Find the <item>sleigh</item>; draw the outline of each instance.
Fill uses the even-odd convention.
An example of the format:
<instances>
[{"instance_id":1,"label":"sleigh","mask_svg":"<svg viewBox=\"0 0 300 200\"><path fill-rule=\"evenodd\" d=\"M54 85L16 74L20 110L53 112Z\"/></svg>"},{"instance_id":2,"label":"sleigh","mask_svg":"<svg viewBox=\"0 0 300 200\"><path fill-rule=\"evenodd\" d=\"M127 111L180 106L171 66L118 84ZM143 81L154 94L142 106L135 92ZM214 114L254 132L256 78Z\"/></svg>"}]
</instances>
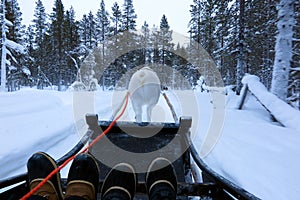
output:
<instances>
[{"instance_id":1,"label":"sleigh","mask_svg":"<svg viewBox=\"0 0 300 200\"><path fill-rule=\"evenodd\" d=\"M100 167L100 176L99 181L98 198L100 199L101 186L105 177L111 168L115 164L122 162L130 162L130 159L138 159L139 162L135 162L135 169L142 169L149 165L149 162L158 155L166 157L171 160L176 172L178 184L177 187L177 199L189 199L189 197L200 197L200 199L259 199L242 188L229 181L212 170L199 156L190 138L190 130L192 119L188 117L182 117L175 123L142 123L138 124L134 122L119 122L112 127L109 133L92 147L89 151L97 160ZM58 166L73 155L77 154L87 143L107 129L111 122L109 121L99 121L97 115L87 115L86 119L89 129L75 147L61 158L57 160ZM26 173L21 175L5 179L0 181L0 199L19 199L29 191ZM138 182L135 199L147 199L145 181L145 173L141 171L137 171ZM194 182L191 164L191 157L202 172L202 182ZM62 180L64 191L66 187L66 179ZM144 155L141 157L132 157L132 155ZM106 157L106 160L101 158Z\"/></svg>"}]
</instances>

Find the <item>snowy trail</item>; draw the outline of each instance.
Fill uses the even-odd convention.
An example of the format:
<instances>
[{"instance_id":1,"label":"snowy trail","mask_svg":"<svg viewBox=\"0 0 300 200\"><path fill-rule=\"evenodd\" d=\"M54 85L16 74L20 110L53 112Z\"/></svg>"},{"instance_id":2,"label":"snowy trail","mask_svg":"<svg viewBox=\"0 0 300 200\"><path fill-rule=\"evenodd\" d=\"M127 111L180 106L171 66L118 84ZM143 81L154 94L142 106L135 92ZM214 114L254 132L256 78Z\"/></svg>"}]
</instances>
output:
<instances>
[{"instance_id":1,"label":"snowy trail","mask_svg":"<svg viewBox=\"0 0 300 200\"><path fill-rule=\"evenodd\" d=\"M226 114L221 137L212 152L204 158L208 165L217 172L262 199L297 199L300 192L299 178L300 158L300 132L293 129L284 128L271 121L269 115L253 97L249 98L243 110L235 110L237 97L231 93L226 98ZM37 151L46 151L56 159L62 156L77 143L80 137L79 131L84 131L86 127L83 115L78 121L74 120L74 97L72 92L40 91L29 89L23 89L17 92L0 94L0 134L1 138L0 145L0 179L26 172L26 162L30 155ZM211 125L213 107L210 94L197 92L188 93L184 91L168 91L167 93L175 109L178 116L193 116L192 136L196 148L200 151L203 139ZM112 114L112 108L122 100L122 92L113 93L98 91L93 97L95 113L103 120L109 120ZM172 121L172 114L162 96L153 112L153 121ZM122 120L134 120L134 115L129 103L127 114ZM84 98L79 106L84 108L85 96ZM193 99L196 95L197 107L193 103ZM67 168L61 173L66 176Z\"/></svg>"},{"instance_id":2,"label":"snowy trail","mask_svg":"<svg viewBox=\"0 0 300 200\"><path fill-rule=\"evenodd\" d=\"M230 99L233 101L226 109L226 116L222 136L212 152L205 159L209 166L217 172L262 199L298 199L298 195L300 191L298 180L300 180L300 175L298 172L300 168L300 162L298 158L300 157L300 132L292 129L281 127L277 124L271 121L269 114L257 101L254 97L250 97L247 101L245 108L241 111L234 109L235 105L234 99Z\"/></svg>"}]
</instances>

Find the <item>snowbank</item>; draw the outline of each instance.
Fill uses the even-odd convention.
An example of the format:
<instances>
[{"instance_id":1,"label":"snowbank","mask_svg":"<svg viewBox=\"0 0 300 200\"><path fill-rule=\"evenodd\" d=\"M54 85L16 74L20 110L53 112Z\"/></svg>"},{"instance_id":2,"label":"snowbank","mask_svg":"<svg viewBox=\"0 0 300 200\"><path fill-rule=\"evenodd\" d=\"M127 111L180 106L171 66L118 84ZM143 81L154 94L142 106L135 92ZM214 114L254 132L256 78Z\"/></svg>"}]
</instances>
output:
<instances>
[{"instance_id":1,"label":"snowbank","mask_svg":"<svg viewBox=\"0 0 300 200\"><path fill-rule=\"evenodd\" d=\"M260 82L258 77L253 75L248 75L243 78L242 83L248 85L249 89L269 111L273 114L276 119L286 127L294 129L300 131L300 125L299 127L300 117L300 112L293 108L277 97L273 94L269 92L265 86Z\"/></svg>"},{"instance_id":2,"label":"snowbank","mask_svg":"<svg viewBox=\"0 0 300 200\"><path fill-rule=\"evenodd\" d=\"M26 171L25 164L32 153L39 151L54 152L52 155L57 158L61 156L77 142L78 135L76 133L76 128L73 121L72 108L71 104L68 104L58 97L60 94L55 94L51 91L41 91L29 89L25 89L17 92L7 93L0 93L0 104L1 108L0 117L0 122L1 126L0 133L1 138L0 143L1 148L0 153L0 160L1 166L0 175L0 179L18 174ZM63 141L67 139L69 144ZM55 147L55 151L50 150Z\"/></svg>"}]
</instances>

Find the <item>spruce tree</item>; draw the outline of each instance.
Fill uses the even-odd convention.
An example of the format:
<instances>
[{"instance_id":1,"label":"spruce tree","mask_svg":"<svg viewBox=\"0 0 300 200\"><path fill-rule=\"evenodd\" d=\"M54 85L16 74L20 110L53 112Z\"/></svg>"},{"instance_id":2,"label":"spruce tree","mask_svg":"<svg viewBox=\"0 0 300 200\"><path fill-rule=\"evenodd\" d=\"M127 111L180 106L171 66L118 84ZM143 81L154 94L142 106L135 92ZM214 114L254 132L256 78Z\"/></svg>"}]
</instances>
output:
<instances>
[{"instance_id":1,"label":"spruce tree","mask_svg":"<svg viewBox=\"0 0 300 200\"><path fill-rule=\"evenodd\" d=\"M33 40L33 47L32 45L33 50L30 54L33 58L34 60L32 69L33 71L33 75L37 75L38 73L38 68L40 68L40 70L46 71L47 61L48 60L44 58L47 58L48 52L49 51L45 46L45 36L47 33L49 28L49 24L47 22L47 13L45 12L45 8L41 0L36 1L36 6L34 12L34 19L31 21L33 22L32 29L30 32L34 37Z\"/></svg>"},{"instance_id":2,"label":"spruce tree","mask_svg":"<svg viewBox=\"0 0 300 200\"><path fill-rule=\"evenodd\" d=\"M80 46L79 33L78 29L79 29L75 20L75 12L73 8L71 6L70 10L66 11L64 22L63 36L64 40L64 50L66 55L68 55L69 56L64 56L64 60L67 67L64 72L64 76L63 77L65 81L66 85L68 85L68 86L75 81L77 75L77 71L79 59L78 56L80 55L73 55L75 50ZM74 58L76 62L75 64L74 62Z\"/></svg>"},{"instance_id":3,"label":"spruce tree","mask_svg":"<svg viewBox=\"0 0 300 200\"><path fill-rule=\"evenodd\" d=\"M100 8L97 12L96 20L97 33L97 37L99 41L97 42L103 42L109 37L110 33L110 26L109 15L105 8L105 5L104 0L101 0Z\"/></svg>"},{"instance_id":4,"label":"spruce tree","mask_svg":"<svg viewBox=\"0 0 300 200\"><path fill-rule=\"evenodd\" d=\"M101 56L99 57L99 61L98 61L100 65L99 67L101 72L99 73L102 73L102 87L104 90L105 84L105 80L106 76L104 76L104 72L103 71L106 66L107 68L107 64L108 60L107 54L109 54L108 49L108 39L110 35L110 26L109 15L105 8L105 5L104 0L102 0L100 4L100 8L97 12L96 21L96 29L98 41L97 42L99 45L101 49Z\"/></svg>"},{"instance_id":5,"label":"spruce tree","mask_svg":"<svg viewBox=\"0 0 300 200\"><path fill-rule=\"evenodd\" d=\"M141 28L140 42L141 46L141 63L145 64L151 62L151 46L150 35L150 31L149 26L146 21L145 21L142 27Z\"/></svg>"},{"instance_id":6,"label":"spruce tree","mask_svg":"<svg viewBox=\"0 0 300 200\"><path fill-rule=\"evenodd\" d=\"M23 66L21 62L22 54L24 54L23 40L22 35L23 27L21 24L21 13L18 4L16 0L6 1L7 0L2 0L1 5L1 33L2 47L1 51L2 55L1 60L1 91L5 91L6 85L6 81L8 86L8 91L14 91L18 85L19 79L23 77L17 75L24 73L23 72ZM7 67L10 69L7 72Z\"/></svg>"},{"instance_id":7,"label":"spruce tree","mask_svg":"<svg viewBox=\"0 0 300 200\"><path fill-rule=\"evenodd\" d=\"M90 11L88 15L88 47L91 49L95 48L97 45L97 39L96 24L94 16L92 12Z\"/></svg>"},{"instance_id":8,"label":"spruce tree","mask_svg":"<svg viewBox=\"0 0 300 200\"><path fill-rule=\"evenodd\" d=\"M122 25L122 13L119 6L117 2L115 2L112 8L112 14L111 18L112 24L112 33L114 36L118 34L121 29Z\"/></svg>"},{"instance_id":9,"label":"spruce tree","mask_svg":"<svg viewBox=\"0 0 300 200\"><path fill-rule=\"evenodd\" d=\"M45 11L45 8L41 0L38 0L36 3L35 11L34 12L34 17L36 17L32 20L34 24L33 27L35 34L35 46L37 47L41 47L41 43L43 42L44 36L46 34L48 26L47 21L47 15Z\"/></svg>"},{"instance_id":10,"label":"spruce tree","mask_svg":"<svg viewBox=\"0 0 300 200\"><path fill-rule=\"evenodd\" d=\"M123 49L118 49L124 54L125 54L121 59L121 63L123 63L123 70L128 72L133 68L139 65L139 57L140 55L136 52L138 51L131 51L131 49L136 49L137 43L138 38L134 32L136 29L136 20L137 16L134 9L133 5L132 0L124 0L122 18L122 25L121 30L123 33L119 35L121 44L120 47ZM128 73L127 72L126 82L126 86L128 85L129 81L130 78Z\"/></svg>"},{"instance_id":11,"label":"spruce tree","mask_svg":"<svg viewBox=\"0 0 300 200\"><path fill-rule=\"evenodd\" d=\"M123 9L122 29L123 31L136 30L136 22L137 14L136 16L135 11L133 5L132 0L124 0Z\"/></svg>"},{"instance_id":12,"label":"spruce tree","mask_svg":"<svg viewBox=\"0 0 300 200\"><path fill-rule=\"evenodd\" d=\"M86 14L84 14L79 24L80 39L82 44L83 45L89 48L88 40L88 36L89 24L88 19Z\"/></svg>"},{"instance_id":13,"label":"spruce tree","mask_svg":"<svg viewBox=\"0 0 300 200\"><path fill-rule=\"evenodd\" d=\"M9 27L9 30L8 39L12 40L18 43L22 43L23 42L22 39L25 32L25 27L26 26L22 25L22 14L20 10L19 4L18 4L17 0L9 0L11 1L6 1L6 8L7 12L6 13L6 17L9 21L13 22L12 26Z\"/></svg>"},{"instance_id":14,"label":"spruce tree","mask_svg":"<svg viewBox=\"0 0 300 200\"><path fill-rule=\"evenodd\" d=\"M53 46L53 55L52 53L53 58L52 59L56 60L56 63L52 66L54 67L55 75L54 77L54 73L52 76L54 80L56 85L58 86L58 90L61 91L63 82L62 78L62 74L64 69L63 63L63 59L65 55L64 51L63 34L64 14L64 7L61 0L56 0L54 5L52 14L51 15L51 21L50 31L51 39Z\"/></svg>"},{"instance_id":15,"label":"spruce tree","mask_svg":"<svg viewBox=\"0 0 300 200\"><path fill-rule=\"evenodd\" d=\"M190 20L188 25L190 29L189 31L190 35L190 38L197 42L199 45L201 42L201 14L202 8L201 1L199 0L193 0L194 5L191 5L191 11L190 9L191 16L191 20Z\"/></svg>"},{"instance_id":16,"label":"spruce tree","mask_svg":"<svg viewBox=\"0 0 300 200\"><path fill-rule=\"evenodd\" d=\"M170 53L173 49L174 44L172 42L172 32L168 23L167 19L165 15L163 15L161 19L160 26L159 38L160 42L160 63L163 65L170 65L171 63L171 57Z\"/></svg>"}]
</instances>

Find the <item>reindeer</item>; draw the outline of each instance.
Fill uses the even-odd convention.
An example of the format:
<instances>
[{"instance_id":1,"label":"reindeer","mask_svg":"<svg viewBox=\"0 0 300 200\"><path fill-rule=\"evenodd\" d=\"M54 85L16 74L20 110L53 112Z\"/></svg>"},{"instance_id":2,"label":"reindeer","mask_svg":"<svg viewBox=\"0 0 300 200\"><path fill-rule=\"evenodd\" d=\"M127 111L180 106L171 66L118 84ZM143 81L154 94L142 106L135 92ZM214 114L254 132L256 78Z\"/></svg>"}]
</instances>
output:
<instances>
[{"instance_id":1,"label":"reindeer","mask_svg":"<svg viewBox=\"0 0 300 200\"><path fill-rule=\"evenodd\" d=\"M144 67L139 70L133 74L130 80L128 88L128 91L130 98L135 114L135 118L138 123L142 122L143 106L147 107L146 108L146 117L147 122L151 122L151 116L152 110L157 103L159 99L161 90L160 81L156 73L149 67Z\"/></svg>"}]
</instances>

